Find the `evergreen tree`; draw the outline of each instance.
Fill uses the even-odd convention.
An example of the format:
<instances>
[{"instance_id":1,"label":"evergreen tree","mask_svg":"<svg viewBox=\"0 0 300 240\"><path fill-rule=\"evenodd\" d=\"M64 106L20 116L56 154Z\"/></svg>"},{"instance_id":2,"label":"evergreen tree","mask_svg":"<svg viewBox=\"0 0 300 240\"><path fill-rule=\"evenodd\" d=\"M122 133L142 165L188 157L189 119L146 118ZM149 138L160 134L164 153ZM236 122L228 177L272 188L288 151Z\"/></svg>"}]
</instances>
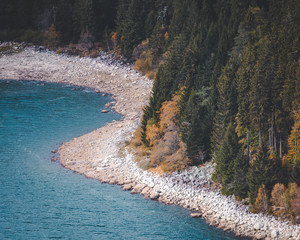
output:
<instances>
[{"instance_id":1,"label":"evergreen tree","mask_svg":"<svg viewBox=\"0 0 300 240\"><path fill-rule=\"evenodd\" d=\"M120 44L121 50L125 57L130 58L132 54L133 50L146 36L144 29L146 19L145 15L147 11L148 4L146 0L131 0L128 6L128 1L121 1L121 3L118 12L118 28L120 36Z\"/></svg>"},{"instance_id":2,"label":"evergreen tree","mask_svg":"<svg viewBox=\"0 0 300 240\"><path fill-rule=\"evenodd\" d=\"M182 59L182 52L185 48L187 43L186 42L186 38L183 36L179 36L170 48L168 57L166 63L160 66L153 85L153 94L152 99L150 105L153 106L153 113L159 111L162 103L167 100L170 100L173 94L177 91L179 87L179 83L183 80L181 73Z\"/></svg>"},{"instance_id":3,"label":"evergreen tree","mask_svg":"<svg viewBox=\"0 0 300 240\"><path fill-rule=\"evenodd\" d=\"M192 90L189 99L187 103L186 108L182 122L181 127L182 137L183 141L187 143L187 153L189 157L193 162L194 165L198 164L203 163L208 160L209 156L209 146L210 140L209 136L210 130L210 118L208 108L208 88L204 88L200 91L196 91Z\"/></svg>"},{"instance_id":4,"label":"evergreen tree","mask_svg":"<svg viewBox=\"0 0 300 240\"><path fill-rule=\"evenodd\" d=\"M254 204L255 200L256 200L259 187L263 184L265 185L268 194L270 194L270 190L271 191L276 180L276 162L275 162L271 159L269 159L269 154L267 146L263 143L261 147L259 149L258 153L256 157L250 165L249 171L247 176L247 180L249 187L249 192L250 204Z\"/></svg>"},{"instance_id":5,"label":"evergreen tree","mask_svg":"<svg viewBox=\"0 0 300 240\"><path fill-rule=\"evenodd\" d=\"M216 166L215 168L214 179L222 184L222 188L221 192L226 195L232 194L234 190L233 188L234 184L233 182L234 176L234 170L235 160L238 156L239 150L238 138L235 132L235 129L232 123L229 123L226 129L225 133L224 138L216 155ZM236 165L240 164L236 160Z\"/></svg>"},{"instance_id":6,"label":"evergreen tree","mask_svg":"<svg viewBox=\"0 0 300 240\"><path fill-rule=\"evenodd\" d=\"M93 24L93 28L91 29L96 39L96 41L106 41L108 40L104 38L107 38L111 31L114 30L116 22L116 15L118 3L120 1L116 0L93 0L92 5Z\"/></svg>"},{"instance_id":7,"label":"evergreen tree","mask_svg":"<svg viewBox=\"0 0 300 240\"><path fill-rule=\"evenodd\" d=\"M249 163L248 159L245 155L244 151L244 147L241 147L236 158L235 158L234 162L233 187L233 193L238 199L242 199L246 198L249 190L249 188L246 177L248 172L249 167Z\"/></svg>"},{"instance_id":8,"label":"evergreen tree","mask_svg":"<svg viewBox=\"0 0 300 240\"><path fill-rule=\"evenodd\" d=\"M272 80L274 76L274 71L267 72L270 61L268 46L270 43L268 39L264 37L260 37L260 46L258 46L258 60L254 66L254 73L250 81L250 85L249 98L250 102L249 109L250 110L249 115L251 122L252 129L257 133L259 141L259 145L261 145L261 137L262 131L267 131L268 127L268 119L271 124L269 124L271 127L273 119L271 117L272 108L271 101L272 97L271 94Z\"/></svg>"},{"instance_id":9,"label":"evergreen tree","mask_svg":"<svg viewBox=\"0 0 300 240\"><path fill-rule=\"evenodd\" d=\"M235 62L231 59L223 69L221 75L218 80L218 95L219 97L217 105L217 111L214 120L213 133L212 137L213 151L217 151L218 150L225 133L227 125L234 120L234 118L237 112L237 100L236 79L235 74L236 70L236 66Z\"/></svg>"},{"instance_id":10,"label":"evergreen tree","mask_svg":"<svg viewBox=\"0 0 300 240\"><path fill-rule=\"evenodd\" d=\"M61 37L61 40L63 44L67 44L73 41L77 42L77 39L74 38L74 32L73 34L74 29L73 22L74 4L74 0L62 0L64 1L59 1L56 6L55 15L55 26Z\"/></svg>"},{"instance_id":11,"label":"evergreen tree","mask_svg":"<svg viewBox=\"0 0 300 240\"><path fill-rule=\"evenodd\" d=\"M237 97L238 103L238 112L239 116L240 124L247 129L246 133L244 133L248 136L242 136L242 137L247 139L246 144L247 142L247 154L249 159L250 144L249 140L250 136L250 124L251 120L250 115L250 100L249 96L250 88L250 83L249 79L251 79L254 73L253 72L254 63L255 59L253 46L249 45L245 49L241 58L240 61L239 67L237 71L237 83L238 99Z\"/></svg>"},{"instance_id":12,"label":"evergreen tree","mask_svg":"<svg viewBox=\"0 0 300 240\"><path fill-rule=\"evenodd\" d=\"M146 133L147 129L148 121L153 117L152 110L149 106L147 106L144 108L143 115L141 123L141 140L145 146L149 147L149 141L147 140Z\"/></svg>"},{"instance_id":13,"label":"evergreen tree","mask_svg":"<svg viewBox=\"0 0 300 240\"><path fill-rule=\"evenodd\" d=\"M299 187L300 183L300 161L297 161L293 166L291 174L290 182L295 182Z\"/></svg>"}]
</instances>

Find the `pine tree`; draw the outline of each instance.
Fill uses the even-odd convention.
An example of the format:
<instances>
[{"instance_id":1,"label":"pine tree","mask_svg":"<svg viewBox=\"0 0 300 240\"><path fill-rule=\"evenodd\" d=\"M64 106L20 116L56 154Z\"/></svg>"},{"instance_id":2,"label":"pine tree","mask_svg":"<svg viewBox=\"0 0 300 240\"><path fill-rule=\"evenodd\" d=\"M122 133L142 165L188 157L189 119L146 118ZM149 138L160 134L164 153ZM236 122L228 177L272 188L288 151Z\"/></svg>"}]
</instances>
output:
<instances>
[{"instance_id":1,"label":"pine tree","mask_svg":"<svg viewBox=\"0 0 300 240\"><path fill-rule=\"evenodd\" d=\"M210 140L209 136L211 124L209 120L210 118L208 110L208 88L204 88L200 91L196 91L192 90L188 101L186 107L184 115L181 126L182 137L183 141L187 144L187 151L188 157L192 160L194 165L198 164L203 163L208 160L209 154L209 148Z\"/></svg>"},{"instance_id":2,"label":"pine tree","mask_svg":"<svg viewBox=\"0 0 300 240\"><path fill-rule=\"evenodd\" d=\"M126 1L121 1L120 5L118 9L117 19L118 29L120 37L120 43L121 51L125 57L130 58L132 54L133 50L140 42L146 38L146 34L144 28L147 15L145 17L146 11L145 7L149 6L146 0L140 1L142 0L131 0L130 2Z\"/></svg>"},{"instance_id":3,"label":"pine tree","mask_svg":"<svg viewBox=\"0 0 300 240\"><path fill-rule=\"evenodd\" d=\"M175 0L173 4L173 9L174 9L172 18L170 23L169 32L169 40L168 38L169 43L172 43L175 39L175 38L184 33L183 32L184 22L187 16L187 10L186 12L187 6L187 0Z\"/></svg>"},{"instance_id":4,"label":"pine tree","mask_svg":"<svg viewBox=\"0 0 300 240\"><path fill-rule=\"evenodd\" d=\"M186 40L184 36L179 36L170 48L168 57L167 62L159 67L158 72L154 81L153 88L153 94L150 105L153 107L153 112L159 111L162 103L167 100L170 100L172 96L179 88L179 84L182 79L180 74L181 70L182 62L182 51L184 51L186 44Z\"/></svg>"},{"instance_id":5,"label":"pine tree","mask_svg":"<svg viewBox=\"0 0 300 240\"><path fill-rule=\"evenodd\" d=\"M110 33L110 32L114 30L116 23L116 14L119 1L117 0L93 0L92 5L92 9L93 23L92 32L95 37L96 41L106 41L109 39L106 39Z\"/></svg>"},{"instance_id":6,"label":"pine tree","mask_svg":"<svg viewBox=\"0 0 300 240\"><path fill-rule=\"evenodd\" d=\"M152 111L153 110L149 107L151 106L145 106L143 111L143 115L141 123L141 140L146 147L149 147L149 141L147 139L147 134L146 134L148 122L153 116Z\"/></svg>"},{"instance_id":7,"label":"pine tree","mask_svg":"<svg viewBox=\"0 0 300 240\"><path fill-rule=\"evenodd\" d=\"M219 97L217 105L217 111L214 120L213 133L212 137L213 151L218 151L220 145L225 133L226 127L229 123L233 121L237 111L237 99L236 80L235 76L236 66L234 61L229 61L225 67L223 68L222 73L218 80L218 95Z\"/></svg>"},{"instance_id":8,"label":"pine tree","mask_svg":"<svg viewBox=\"0 0 300 240\"><path fill-rule=\"evenodd\" d=\"M237 199L243 199L247 197L247 194L249 190L249 188L246 177L248 172L249 166L249 162L247 157L244 152L244 147L241 147L234 161L234 165L233 184L233 189L234 187L233 193Z\"/></svg>"},{"instance_id":9,"label":"pine tree","mask_svg":"<svg viewBox=\"0 0 300 240\"><path fill-rule=\"evenodd\" d=\"M254 73L250 81L250 89L249 94L250 104L249 106L251 123L252 129L257 133L258 137L259 145L261 145L261 135L263 131L267 131L268 127L267 123L270 118L271 124L273 120L271 117L272 108L271 103L271 90L272 84L271 80L274 76L274 72L268 72L268 66L270 62L270 58L268 49L268 45L271 43L267 37L260 37L260 46L258 46L258 60L254 67Z\"/></svg>"},{"instance_id":10,"label":"pine tree","mask_svg":"<svg viewBox=\"0 0 300 240\"><path fill-rule=\"evenodd\" d=\"M222 184L222 188L221 192L226 195L229 195L233 193L233 185L234 166L234 162L238 155L239 149L238 139L236 134L235 129L232 123L229 123L226 129L225 133L224 138L216 155L216 164L214 176L214 179Z\"/></svg>"},{"instance_id":11,"label":"pine tree","mask_svg":"<svg viewBox=\"0 0 300 240\"><path fill-rule=\"evenodd\" d=\"M59 33L61 37L61 40L63 44L67 44L75 40L73 30L74 32L73 19L74 5L74 1L67 0L63 0L58 2L55 9L55 20L54 20L56 28Z\"/></svg>"},{"instance_id":12,"label":"pine tree","mask_svg":"<svg viewBox=\"0 0 300 240\"><path fill-rule=\"evenodd\" d=\"M249 147L250 122L251 118L250 117L250 100L249 96L250 88L250 83L249 79L251 79L254 73L253 72L255 58L254 54L254 50L253 46L249 45L245 49L242 54L239 67L237 71L237 79L238 101L238 111L240 123L240 125L246 128L247 132L246 131L247 136L242 136L246 138L247 138L247 143L248 159L249 157L249 151L250 145Z\"/></svg>"},{"instance_id":13,"label":"pine tree","mask_svg":"<svg viewBox=\"0 0 300 240\"><path fill-rule=\"evenodd\" d=\"M247 176L247 180L249 187L249 193L250 203L253 205L257 197L258 192L258 188L263 184L265 185L267 193L269 194L272 189L274 184L275 184L276 178L276 163L272 160L269 159L269 154L268 149L265 143L263 142L261 147L259 147L259 149L258 153L256 157L250 165L249 171Z\"/></svg>"}]
</instances>

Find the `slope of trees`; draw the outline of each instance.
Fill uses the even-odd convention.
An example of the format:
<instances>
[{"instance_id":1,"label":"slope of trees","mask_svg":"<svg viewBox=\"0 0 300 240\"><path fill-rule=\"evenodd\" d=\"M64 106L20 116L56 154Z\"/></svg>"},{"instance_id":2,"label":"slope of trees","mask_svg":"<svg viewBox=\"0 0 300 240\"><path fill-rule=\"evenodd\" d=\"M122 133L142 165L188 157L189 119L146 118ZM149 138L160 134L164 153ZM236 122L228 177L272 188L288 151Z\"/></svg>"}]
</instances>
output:
<instances>
[{"instance_id":1,"label":"slope of trees","mask_svg":"<svg viewBox=\"0 0 300 240\"><path fill-rule=\"evenodd\" d=\"M145 107L142 125L142 139L145 145L149 146L146 136L151 131L150 124L159 127L161 123L160 109L166 101L170 101L176 92L181 91L177 124L179 128L181 139L186 145L186 153L190 159L189 164L200 164L212 158L216 163L216 169L213 179L222 186L222 194L233 194L239 199L249 197L254 211L271 211L270 199L273 188L276 183L284 184L287 189L289 183L299 181L299 122L297 118L300 106L299 69L299 16L300 4L295 0L281 1L270 0L258 1L236 1L177 0L160 2L152 1L142 8L144 18L139 23L140 27L150 32L141 31L130 41L125 37L128 26L134 28L130 21L136 21L142 17L137 16L117 22L119 27L121 52L129 57L140 42L139 38L149 38L148 60L152 61L151 66L158 67L149 106ZM119 14L132 11L131 6L136 1L120 1ZM146 26L151 18L151 27Z\"/></svg>"}]
</instances>

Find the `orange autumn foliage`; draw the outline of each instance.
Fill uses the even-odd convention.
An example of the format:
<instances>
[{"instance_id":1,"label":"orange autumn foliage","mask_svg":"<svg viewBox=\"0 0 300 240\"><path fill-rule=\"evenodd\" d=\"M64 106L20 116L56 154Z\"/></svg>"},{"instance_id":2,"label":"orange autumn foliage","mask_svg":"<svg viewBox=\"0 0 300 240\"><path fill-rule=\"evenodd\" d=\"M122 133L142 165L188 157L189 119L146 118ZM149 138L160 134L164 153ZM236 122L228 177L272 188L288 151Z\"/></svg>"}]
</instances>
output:
<instances>
[{"instance_id":1,"label":"orange autumn foliage","mask_svg":"<svg viewBox=\"0 0 300 240\"><path fill-rule=\"evenodd\" d=\"M282 218L286 218L291 220L294 222L299 223L300 219L300 187L298 187L296 183L291 183L289 184L289 188L287 190L286 188L283 184L277 183L274 187L272 192L271 195L271 199L273 214L278 217Z\"/></svg>"},{"instance_id":2,"label":"orange autumn foliage","mask_svg":"<svg viewBox=\"0 0 300 240\"><path fill-rule=\"evenodd\" d=\"M59 37L60 37L56 29L54 24L52 24L46 32L45 30L44 36L45 40L44 44L51 50L56 48L59 44Z\"/></svg>"},{"instance_id":3,"label":"orange autumn foliage","mask_svg":"<svg viewBox=\"0 0 300 240\"><path fill-rule=\"evenodd\" d=\"M182 142L179 133L179 128L176 122L177 114L179 113L178 104L179 97L175 96L171 101L167 101L163 103L160 112L160 119L159 126L152 124L147 127L147 139L149 142L151 147L150 162L152 166L153 166L151 170L155 172L158 167L161 171L169 173L177 170L186 168L190 163L190 161L186 155L186 144Z\"/></svg>"},{"instance_id":4,"label":"orange autumn foliage","mask_svg":"<svg viewBox=\"0 0 300 240\"><path fill-rule=\"evenodd\" d=\"M156 70L154 70L153 62L153 58L151 54L151 52L149 48L149 39L146 39L134 49L133 56L134 59L136 59L135 66L134 64L134 69L140 71L145 74L147 78L154 79L156 75Z\"/></svg>"},{"instance_id":5,"label":"orange autumn foliage","mask_svg":"<svg viewBox=\"0 0 300 240\"><path fill-rule=\"evenodd\" d=\"M147 136L146 138L149 142L149 146L152 147L154 145L155 141L159 140L160 138L160 129L155 125L157 124L151 124L153 125L148 125L147 128Z\"/></svg>"},{"instance_id":6,"label":"orange autumn foliage","mask_svg":"<svg viewBox=\"0 0 300 240\"><path fill-rule=\"evenodd\" d=\"M278 217L282 217L287 212L287 208L285 196L286 189L284 185L279 183L277 183L274 187L272 192L271 195L271 201L274 215Z\"/></svg>"},{"instance_id":7,"label":"orange autumn foliage","mask_svg":"<svg viewBox=\"0 0 300 240\"><path fill-rule=\"evenodd\" d=\"M291 183L289 186L288 193L288 197L289 203L288 205L291 216L292 221L298 224L300 223L300 187L295 183Z\"/></svg>"},{"instance_id":8,"label":"orange autumn foliage","mask_svg":"<svg viewBox=\"0 0 300 240\"><path fill-rule=\"evenodd\" d=\"M287 159L291 165L293 165L297 162L295 161L300 161L300 108L299 110L294 112L294 117L295 123L293 127L292 128L291 133L288 139L288 148Z\"/></svg>"},{"instance_id":9,"label":"orange autumn foliage","mask_svg":"<svg viewBox=\"0 0 300 240\"><path fill-rule=\"evenodd\" d=\"M136 131L128 146L134 153L135 151L136 160L141 168L162 175L165 173L170 173L179 170L184 169L192 163L186 154L186 144L180 139L179 128L177 125L177 116L179 112L178 106L179 96L178 94L170 101L164 102L160 110L160 122L156 124L149 120L147 125L146 138L149 143L149 148L144 146L141 141L141 127Z\"/></svg>"},{"instance_id":10,"label":"orange autumn foliage","mask_svg":"<svg viewBox=\"0 0 300 240\"><path fill-rule=\"evenodd\" d=\"M252 207L252 212L256 213L261 212L267 213L268 212L269 202L268 204L268 199L266 191L265 185L261 185L263 186L259 188L257 197L255 202Z\"/></svg>"}]
</instances>

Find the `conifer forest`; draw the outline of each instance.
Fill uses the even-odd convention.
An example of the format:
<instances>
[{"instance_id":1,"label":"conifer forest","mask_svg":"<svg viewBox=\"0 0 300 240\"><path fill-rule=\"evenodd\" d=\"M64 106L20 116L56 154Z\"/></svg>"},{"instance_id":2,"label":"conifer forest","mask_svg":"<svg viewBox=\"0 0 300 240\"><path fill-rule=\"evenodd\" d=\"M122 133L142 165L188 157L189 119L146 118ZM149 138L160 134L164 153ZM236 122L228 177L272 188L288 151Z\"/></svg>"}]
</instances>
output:
<instances>
[{"instance_id":1,"label":"conifer forest","mask_svg":"<svg viewBox=\"0 0 300 240\"><path fill-rule=\"evenodd\" d=\"M294 0L124 0L0 0L0 41L24 41L47 46L53 49L86 44L89 52L98 49L105 51L112 51L126 62L134 64L134 68L154 80L152 95L144 111L140 127L135 136L135 145L149 156L149 161L142 167L155 171L172 172L190 166L204 164L208 161L215 161L215 170L212 180L216 188L220 188L222 195L234 195L237 200L250 205L251 212L262 212L299 222L300 195L296 193L300 185L300 43L300 1Z\"/></svg>"}]
</instances>

